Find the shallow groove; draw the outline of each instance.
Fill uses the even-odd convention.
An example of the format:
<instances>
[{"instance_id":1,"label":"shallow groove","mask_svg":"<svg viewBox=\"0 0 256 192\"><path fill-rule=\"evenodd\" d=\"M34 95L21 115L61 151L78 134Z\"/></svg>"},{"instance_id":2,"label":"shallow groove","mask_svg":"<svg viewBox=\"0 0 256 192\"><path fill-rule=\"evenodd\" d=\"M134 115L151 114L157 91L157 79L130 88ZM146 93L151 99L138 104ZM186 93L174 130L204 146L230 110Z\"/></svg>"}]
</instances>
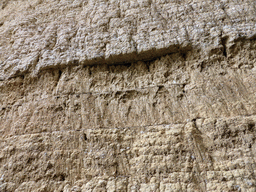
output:
<instances>
[{"instance_id":1,"label":"shallow groove","mask_svg":"<svg viewBox=\"0 0 256 192\"><path fill-rule=\"evenodd\" d=\"M178 123L176 124L173 123L169 124L162 124L146 125L140 126L124 127L117 127L119 128L113 127L112 128L106 127L100 127L89 129L70 130L62 131L43 132L34 133L28 134L17 134L13 136L6 138L7 139L12 139L14 136L14 138L18 136L26 136L31 135L50 134L57 133L74 132L80 132L92 130L108 130L125 129L130 129L143 128L159 126L176 125L184 125L187 123L181 124L182 123Z\"/></svg>"}]
</instances>

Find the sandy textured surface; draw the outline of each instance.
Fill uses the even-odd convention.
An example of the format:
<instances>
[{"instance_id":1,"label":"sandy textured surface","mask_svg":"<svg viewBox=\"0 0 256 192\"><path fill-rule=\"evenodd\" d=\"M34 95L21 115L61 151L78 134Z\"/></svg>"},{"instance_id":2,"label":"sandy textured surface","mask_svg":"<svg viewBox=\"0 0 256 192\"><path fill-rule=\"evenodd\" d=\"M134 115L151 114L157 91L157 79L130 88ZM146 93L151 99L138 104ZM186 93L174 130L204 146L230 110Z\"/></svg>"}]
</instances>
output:
<instances>
[{"instance_id":1,"label":"sandy textured surface","mask_svg":"<svg viewBox=\"0 0 256 192\"><path fill-rule=\"evenodd\" d=\"M127 63L140 60L147 60L167 54L194 49L200 50L202 57L211 57L217 52L225 52L224 55L229 55L229 48L234 46L236 39L252 39L256 37L256 14L255 1L251 0L239 1L230 1L226 0L218 1L204 1L198 0L194 1L166 0L77 0L73 1L65 0L3 0L1 4L2 8L0 15L0 79L11 77L28 73L37 73L46 68L58 68L73 65L103 63Z\"/></svg>"},{"instance_id":2,"label":"sandy textured surface","mask_svg":"<svg viewBox=\"0 0 256 192\"><path fill-rule=\"evenodd\" d=\"M2 0L0 4L0 191L14 192L101 192L105 191L114 192L136 191L151 192L188 191L256 191L256 186L256 49L256 16L255 1L211 1L149 0L125 1L39 0L35 1L21 0Z\"/></svg>"}]
</instances>

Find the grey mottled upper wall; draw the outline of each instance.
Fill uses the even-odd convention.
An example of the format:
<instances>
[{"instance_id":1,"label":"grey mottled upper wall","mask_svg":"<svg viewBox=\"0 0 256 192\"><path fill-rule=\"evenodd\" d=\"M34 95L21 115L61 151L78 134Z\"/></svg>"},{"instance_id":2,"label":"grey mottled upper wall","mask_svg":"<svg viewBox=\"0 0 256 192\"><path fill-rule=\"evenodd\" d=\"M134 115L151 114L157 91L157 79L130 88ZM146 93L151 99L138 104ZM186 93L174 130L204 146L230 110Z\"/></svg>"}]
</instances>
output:
<instances>
[{"instance_id":1,"label":"grey mottled upper wall","mask_svg":"<svg viewBox=\"0 0 256 192\"><path fill-rule=\"evenodd\" d=\"M246 0L242 1L234 0L138 0L14 0L3 0L0 7L0 79L4 79L29 72L36 75L41 70L54 67L61 67L72 64L116 63L129 62L140 60L146 60L166 54L183 50L192 49L200 50L201 55L209 57L216 52L224 50L223 43L228 47L238 38L256 38L256 4L254 0Z\"/></svg>"}]
</instances>

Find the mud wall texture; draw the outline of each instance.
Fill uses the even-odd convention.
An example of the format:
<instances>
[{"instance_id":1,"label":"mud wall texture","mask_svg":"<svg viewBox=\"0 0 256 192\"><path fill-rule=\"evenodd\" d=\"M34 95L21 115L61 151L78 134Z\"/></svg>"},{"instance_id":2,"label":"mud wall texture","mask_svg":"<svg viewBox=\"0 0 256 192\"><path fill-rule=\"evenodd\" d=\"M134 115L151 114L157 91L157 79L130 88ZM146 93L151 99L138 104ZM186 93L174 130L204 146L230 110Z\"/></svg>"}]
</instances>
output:
<instances>
[{"instance_id":1,"label":"mud wall texture","mask_svg":"<svg viewBox=\"0 0 256 192\"><path fill-rule=\"evenodd\" d=\"M217 1L161 0L73 0L2 0L0 6L0 191L32 192L99 192L104 191L115 192L210 191L256 191L256 16L256 2L252 0L238 1L221 0Z\"/></svg>"}]
</instances>

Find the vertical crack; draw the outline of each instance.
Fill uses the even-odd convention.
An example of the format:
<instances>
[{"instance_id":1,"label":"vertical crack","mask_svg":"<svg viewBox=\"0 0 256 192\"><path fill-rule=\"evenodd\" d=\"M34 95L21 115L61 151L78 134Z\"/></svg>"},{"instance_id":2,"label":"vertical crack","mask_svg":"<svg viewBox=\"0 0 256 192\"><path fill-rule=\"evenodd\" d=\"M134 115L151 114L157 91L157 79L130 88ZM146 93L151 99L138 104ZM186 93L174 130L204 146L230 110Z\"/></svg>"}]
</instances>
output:
<instances>
[{"instance_id":1,"label":"vertical crack","mask_svg":"<svg viewBox=\"0 0 256 192\"><path fill-rule=\"evenodd\" d=\"M223 54L226 58L227 56L227 43L228 37L222 37L221 39L221 43L223 47Z\"/></svg>"}]
</instances>

